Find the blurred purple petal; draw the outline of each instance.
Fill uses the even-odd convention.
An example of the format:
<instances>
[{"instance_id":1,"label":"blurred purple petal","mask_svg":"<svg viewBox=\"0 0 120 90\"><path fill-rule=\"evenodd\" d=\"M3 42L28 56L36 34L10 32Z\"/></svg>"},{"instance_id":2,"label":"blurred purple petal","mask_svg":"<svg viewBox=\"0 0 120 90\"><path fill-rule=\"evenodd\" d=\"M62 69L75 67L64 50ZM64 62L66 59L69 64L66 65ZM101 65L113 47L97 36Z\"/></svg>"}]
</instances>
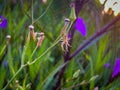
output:
<instances>
[{"instance_id":1,"label":"blurred purple petal","mask_svg":"<svg viewBox=\"0 0 120 90\"><path fill-rule=\"evenodd\" d=\"M113 77L117 76L120 72L120 58L117 58L115 63L113 71L112 76Z\"/></svg>"},{"instance_id":2,"label":"blurred purple petal","mask_svg":"<svg viewBox=\"0 0 120 90\"><path fill-rule=\"evenodd\" d=\"M7 26L8 21L7 20L5 17L1 16L0 17L0 28L6 28Z\"/></svg>"},{"instance_id":3,"label":"blurred purple petal","mask_svg":"<svg viewBox=\"0 0 120 90\"><path fill-rule=\"evenodd\" d=\"M87 31L86 26L83 19L79 17L79 18L76 19L76 21L75 28L80 32L82 36L86 36L87 35Z\"/></svg>"},{"instance_id":4,"label":"blurred purple petal","mask_svg":"<svg viewBox=\"0 0 120 90\"><path fill-rule=\"evenodd\" d=\"M71 33L68 33L68 38L71 39Z\"/></svg>"},{"instance_id":5,"label":"blurred purple petal","mask_svg":"<svg viewBox=\"0 0 120 90\"><path fill-rule=\"evenodd\" d=\"M111 68L111 64L110 63L106 63L105 65L104 63L104 68Z\"/></svg>"},{"instance_id":6,"label":"blurred purple petal","mask_svg":"<svg viewBox=\"0 0 120 90\"><path fill-rule=\"evenodd\" d=\"M3 64L5 68L8 66L8 62L7 61L3 61Z\"/></svg>"}]
</instances>

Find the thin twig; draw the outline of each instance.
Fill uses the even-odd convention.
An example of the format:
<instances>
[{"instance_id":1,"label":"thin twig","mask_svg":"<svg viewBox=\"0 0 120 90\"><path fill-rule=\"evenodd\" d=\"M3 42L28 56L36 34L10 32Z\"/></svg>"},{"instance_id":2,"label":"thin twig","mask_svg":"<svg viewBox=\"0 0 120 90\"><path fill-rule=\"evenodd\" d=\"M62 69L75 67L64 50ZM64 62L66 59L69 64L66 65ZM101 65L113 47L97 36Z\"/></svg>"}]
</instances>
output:
<instances>
[{"instance_id":1,"label":"thin twig","mask_svg":"<svg viewBox=\"0 0 120 90\"><path fill-rule=\"evenodd\" d=\"M27 64L23 65L22 65L19 69L10 80L2 90L6 90L8 86L13 80L21 71L23 68L27 66Z\"/></svg>"},{"instance_id":2,"label":"thin twig","mask_svg":"<svg viewBox=\"0 0 120 90\"><path fill-rule=\"evenodd\" d=\"M87 81L89 82L84 82L83 84L83 82L76 85L71 86L63 89L61 90L68 90L78 87L82 85L89 84L91 82Z\"/></svg>"},{"instance_id":3,"label":"thin twig","mask_svg":"<svg viewBox=\"0 0 120 90\"><path fill-rule=\"evenodd\" d=\"M34 19L33 14L33 0L32 0L32 4L31 11L32 23L33 25L33 19L34 21L33 17Z\"/></svg>"},{"instance_id":4,"label":"thin twig","mask_svg":"<svg viewBox=\"0 0 120 90\"><path fill-rule=\"evenodd\" d=\"M38 48L38 46L36 46L31 55L29 59L30 62L32 58Z\"/></svg>"},{"instance_id":5,"label":"thin twig","mask_svg":"<svg viewBox=\"0 0 120 90\"><path fill-rule=\"evenodd\" d=\"M50 50L52 49L50 48L52 48L56 45L61 41L61 37L58 41L54 40L57 41L51 45L47 50L46 49L44 53L43 53L37 58L28 64L31 65L35 63L43 56Z\"/></svg>"},{"instance_id":6,"label":"thin twig","mask_svg":"<svg viewBox=\"0 0 120 90\"><path fill-rule=\"evenodd\" d=\"M46 9L42 14L43 15L41 15L32 23L34 24L36 22L42 17L46 14L51 5L53 0L52 0Z\"/></svg>"}]
</instances>

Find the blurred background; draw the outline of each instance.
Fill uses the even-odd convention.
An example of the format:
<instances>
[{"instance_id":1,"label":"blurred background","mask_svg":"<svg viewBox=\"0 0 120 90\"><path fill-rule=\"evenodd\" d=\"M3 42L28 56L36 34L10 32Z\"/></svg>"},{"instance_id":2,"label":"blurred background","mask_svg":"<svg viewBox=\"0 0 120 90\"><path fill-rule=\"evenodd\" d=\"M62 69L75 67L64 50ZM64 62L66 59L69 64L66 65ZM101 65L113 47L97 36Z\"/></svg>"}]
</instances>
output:
<instances>
[{"instance_id":1,"label":"blurred background","mask_svg":"<svg viewBox=\"0 0 120 90\"><path fill-rule=\"evenodd\" d=\"M61 81L59 89L68 90L119 90L120 88L120 82L119 84L120 79L119 74L112 78L112 74L114 71L114 67L116 59L120 57L120 21L111 27L109 32L107 33L95 43L91 46L75 57L68 63ZM0 0L0 16L4 16L7 19L8 23L6 28L0 28L0 90L6 85L19 69L21 65L21 61L24 57L24 63L27 63L35 47L37 42L31 41L26 51L24 51L26 41L28 36L29 30L28 26L32 24L32 0ZM56 79L53 77L63 64L64 60L64 54L61 48L60 43L59 43L48 51L44 56L40 58L38 62L24 68L12 81L8 86L6 90L34 90L32 89L39 90L54 90L56 83ZM73 1L69 0L33 0L33 23L35 20L34 27L34 32L44 32L45 36L42 46L37 49L33 56L30 60L31 61L35 59L41 55L52 45L56 38L60 35L62 27L64 26L64 19L69 17L71 9L70 4ZM105 1L103 5L99 0L86 0L78 16L84 20L87 30L87 37L82 37L80 33L76 29L73 39L71 51L70 53L72 53L86 40L94 34L100 32L101 28L106 25L118 15L114 13L114 9L110 9L106 10L105 7ZM10 34L11 38L9 44L5 43L9 40L5 37ZM117 72L120 73L120 69L118 64ZM41 16L41 18L37 18ZM24 52L26 53L23 55ZM105 0L108 1L110 0Z\"/></svg>"}]
</instances>

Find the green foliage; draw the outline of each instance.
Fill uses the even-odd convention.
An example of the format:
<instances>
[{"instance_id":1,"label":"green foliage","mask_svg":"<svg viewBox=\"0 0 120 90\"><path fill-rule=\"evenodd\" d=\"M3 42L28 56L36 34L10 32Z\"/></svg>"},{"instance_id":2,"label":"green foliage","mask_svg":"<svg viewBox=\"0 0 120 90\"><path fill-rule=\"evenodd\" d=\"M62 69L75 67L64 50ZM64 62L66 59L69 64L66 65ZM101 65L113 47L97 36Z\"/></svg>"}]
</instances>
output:
<instances>
[{"instance_id":1,"label":"green foliage","mask_svg":"<svg viewBox=\"0 0 120 90\"><path fill-rule=\"evenodd\" d=\"M1 14L5 16L8 20L8 27L5 29L0 29L0 90L4 89L13 90L34 90L32 89L39 90L53 90L59 77L55 78L56 74L65 66L66 68L60 84L60 89L77 90L94 90L95 87L97 87L101 90L119 90L120 86L119 82L120 78L119 77L113 78L111 76L113 68L106 68L102 67L109 62L111 65L113 67L115 58L120 56L118 54L120 47L119 41L115 41L115 38L119 39L119 34L113 32L120 31L120 29L113 27L112 33L107 33L102 37L97 37L91 44L87 45L82 52L65 64L63 56L65 55L61 49L60 44L61 38L60 34L64 24L64 18L70 16L71 9L69 5L72 0L48 0L46 4L42 4L42 0L34 0L33 5L33 14L34 18L33 23L35 32L44 32L45 38L40 47L37 47L37 39L35 42L31 37L29 42L27 39L29 31L28 26L32 24L31 15L31 2L23 0L14 0L8 1L4 0L6 1L1 1L0 10ZM88 2L85 6L80 12L79 16L84 18L88 30L87 33L88 33L87 37L82 37L76 30L73 39L72 48L70 54L74 52L77 48L80 45L87 39L99 31L95 30L97 27L96 19L98 18L100 21L98 27L102 27L107 23L114 17L112 16L107 17L100 14L102 8L99 4L97 0ZM9 44L6 44L6 37L8 34L12 36ZM114 51L112 47L116 47ZM8 62L5 66L4 62ZM114 80L111 83L110 80ZM91 4L93 5L91 9ZM106 21L103 19L106 18ZM111 41L113 42L111 45ZM16 2L13 1L18 1Z\"/></svg>"},{"instance_id":2,"label":"green foliage","mask_svg":"<svg viewBox=\"0 0 120 90\"><path fill-rule=\"evenodd\" d=\"M1 74L0 83L0 89L2 89L4 84L4 81L6 76L6 72L3 66L1 66L0 69L0 76Z\"/></svg>"}]
</instances>

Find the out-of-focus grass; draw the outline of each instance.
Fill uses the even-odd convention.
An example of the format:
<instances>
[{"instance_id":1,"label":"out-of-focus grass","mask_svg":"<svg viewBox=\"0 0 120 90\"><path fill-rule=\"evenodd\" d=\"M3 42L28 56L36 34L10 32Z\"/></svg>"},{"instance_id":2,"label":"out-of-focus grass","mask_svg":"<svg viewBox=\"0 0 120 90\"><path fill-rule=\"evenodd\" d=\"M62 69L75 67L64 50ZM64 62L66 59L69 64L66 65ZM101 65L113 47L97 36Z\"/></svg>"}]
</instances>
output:
<instances>
[{"instance_id":1,"label":"out-of-focus grass","mask_svg":"<svg viewBox=\"0 0 120 90\"><path fill-rule=\"evenodd\" d=\"M28 32L29 32L28 27L31 23L31 2L23 1L21 4L21 0L16 3L13 3L13 1L1 1L0 10L1 14L5 16L8 20L8 27L5 29L0 29L0 90L4 87L15 74L17 72L21 65L21 60L23 59L25 64L28 61L32 61L43 54L49 47L53 45L54 40L59 36L63 25L64 25L64 17L68 17L70 12L69 2L71 2L68 0L64 0L58 1L60 0L54 0L44 16L41 18L35 23L34 24L35 28L35 32L44 32L45 34L45 39L41 47L37 48L37 49L33 56L30 58L31 55L36 46L36 41L35 43L32 39L25 52L25 45ZM113 54L112 49L113 50L112 46L113 46L110 41L112 37L110 33L107 33L104 37L92 46L77 56L72 59L67 65L61 84L61 89L68 88L72 90L71 86L75 86L74 88L77 90L81 89L85 90L92 89L95 87L99 87L101 89L106 90L119 88L120 86L119 84L115 84L119 82L119 78L114 80L113 82L109 83L109 81L111 77L112 69L104 68L103 65L108 62L114 62L115 58L115 57L119 57L119 55ZM61 49L59 43L58 44L48 51L44 56L39 59L39 62L35 63L31 65L27 65L17 76L10 84L7 88L12 90L15 89L25 90L34 89L40 90L41 89L45 90L50 89L48 90L53 90L53 86L55 85L56 80L53 79L53 76L66 64L63 64L63 54ZM96 18L92 16L94 14L98 15L98 16L100 20L100 26L104 26L111 18L114 18L111 16L107 17L103 17L101 13L100 15L96 14L97 10L101 11L101 7L97 7L98 3L95 3L96 7L95 8L96 11L94 11L94 8L88 9L92 6L89 2L81 11L79 15L79 16L84 18L88 30L88 34L85 38L80 36L80 35L76 30L73 40L72 48L71 52L75 51L80 44L86 39L90 37L93 34L98 32L94 30L97 29L96 22ZM34 20L36 20L46 9L50 2L49 0L46 4L43 4L42 1L36 0L33 4L34 11L33 16L34 14ZM10 43L7 47L6 45L6 35L7 35L9 34L11 35L11 39ZM119 42L115 42L111 42L114 43L118 45L116 49L117 53L120 47ZM84 83L77 86L74 85L76 85L83 82L84 80ZM77 73L77 77L74 78L75 73ZM116 36L117 39L117 36L113 33L112 36ZM90 80L90 79L92 78L96 78L92 80ZM106 21L104 21L104 18L106 18ZM97 79L95 76L98 75ZM118 31L120 31L118 28L117 27ZM7 62L7 64L4 63ZM89 11L90 13L87 12Z\"/></svg>"}]
</instances>

